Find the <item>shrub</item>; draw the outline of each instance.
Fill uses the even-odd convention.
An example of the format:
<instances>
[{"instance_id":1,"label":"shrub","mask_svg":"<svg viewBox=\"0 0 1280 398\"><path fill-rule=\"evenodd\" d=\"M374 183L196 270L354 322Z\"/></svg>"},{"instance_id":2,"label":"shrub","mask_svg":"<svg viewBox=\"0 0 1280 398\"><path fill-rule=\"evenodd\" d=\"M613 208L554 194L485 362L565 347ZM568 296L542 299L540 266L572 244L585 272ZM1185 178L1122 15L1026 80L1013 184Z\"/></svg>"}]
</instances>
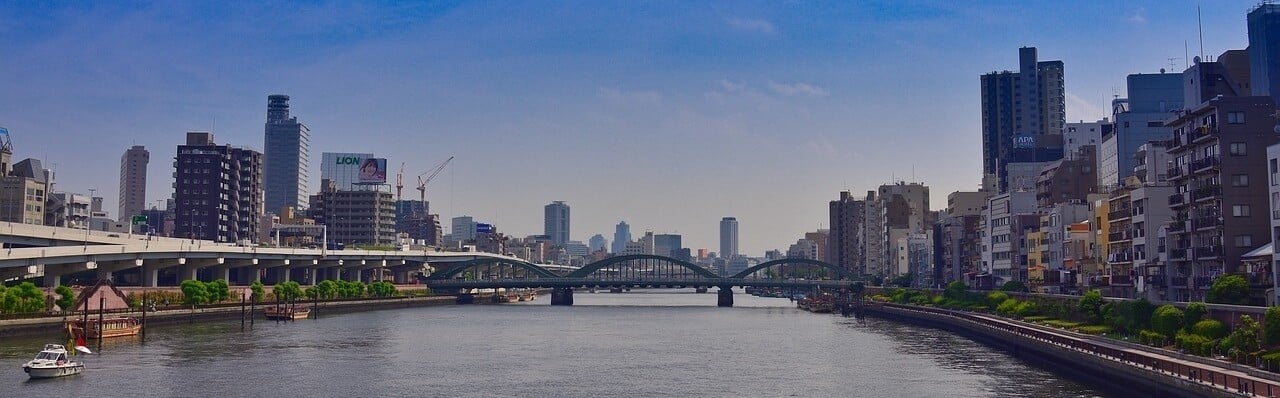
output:
<instances>
[{"instance_id":1,"label":"shrub","mask_svg":"<svg viewBox=\"0 0 1280 398\"><path fill-rule=\"evenodd\" d=\"M1184 312L1173 305L1165 304L1155 310L1151 321L1153 330L1167 336L1171 336L1176 334L1178 330L1182 328L1184 320Z\"/></svg>"},{"instance_id":2,"label":"shrub","mask_svg":"<svg viewBox=\"0 0 1280 398\"><path fill-rule=\"evenodd\" d=\"M1095 289L1087 292L1078 302L1078 307L1080 312L1084 317L1085 322L1092 324L1097 324L1102 322L1102 307L1104 302L1100 291Z\"/></svg>"},{"instance_id":3,"label":"shrub","mask_svg":"<svg viewBox=\"0 0 1280 398\"><path fill-rule=\"evenodd\" d=\"M1081 323L1063 320L1049 320L1044 322L1044 324L1058 328L1069 329L1081 326Z\"/></svg>"},{"instance_id":4,"label":"shrub","mask_svg":"<svg viewBox=\"0 0 1280 398\"><path fill-rule=\"evenodd\" d=\"M1027 286L1023 282L1017 281L1010 281L1005 283L1000 287L999 291L1014 292L1028 292L1029 290Z\"/></svg>"},{"instance_id":5,"label":"shrub","mask_svg":"<svg viewBox=\"0 0 1280 398\"><path fill-rule=\"evenodd\" d=\"M947 285L942 295L947 299L955 301L962 301L968 298L967 287L962 281L953 281Z\"/></svg>"},{"instance_id":6,"label":"shrub","mask_svg":"<svg viewBox=\"0 0 1280 398\"><path fill-rule=\"evenodd\" d=\"M940 295L938 296L933 296L930 301L930 304L937 306L944 306L947 299ZM372 294L373 289L372 285L370 288Z\"/></svg>"},{"instance_id":7,"label":"shrub","mask_svg":"<svg viewBox=\"0 0 1280 398\"><path fill-rule=\"evenodd\" d=\"M1040 322L1045 321L1054 320L1054 318L1050 316L1039 315L1035 316L1030 316L1024 317L1024 321L1033 322Z\"/></svg>"},{"instance_id":8,"label":"shrub","mask_svg":"<svg viewBox=\"0 0 1280 398\"><path fill-rule=\"evenodd\" d=\"M250 285L251 295L251 301L258 302L263 300L265 296L265 291L263 283L260 281L256 280Z\"/></svg>"},{"instance_id":9,"label":"shrub","mask_svg":"<svg viewBox=\"0 0 1280 398\"><path fill-rule=\"evenodd\" d=\"M1085 326L1078 326L1075 330L1080 333L1092 335L1099 335L1112 332L1112 328L1108 326L1104 325L1089 325Z\"/></svg>"},{"instance_id":10,"label":"shrub","mask_svg":"<svg viewBox=\"0 0 1280 398\"><path fill-rule=\"evenodd\" d=\"M1006 293L1002 292L991 292L986 297L986 301L991 309L995 309L1001 304L1006 301L1009 297Z\"/></svg>"},{"instance_id":11,"label":"shrub","mask_svg":"<svg viewBox=\"0 0 1280 398\"><path fill-rule=\"evenodd\" d=\"M1204 316L1209 312L1206 304L1202 302L1192 302L1187 305L1184 311L1184 321L1185 327L1188 331L1197 323L1202 320Z\"/></svg>"},{"instance_id":12,"label":"shrub","mask_svg":"<svg viewBox=\"0 0 1280 398\"><path fill-rule=\"evenodd\" d=\"M1263 369L1272 372L1276 372L1280 371L1280 351L1273 351L1261 355L1261 360Z\"/></svg>"},{"instance_id":13,"label":"shrub","mask_svg":"<svg viewBox=\"0 0 1280 398\"><path fill-rule=\"evenodd\" d=\"M209 302L213 303L225 301L230 298L230 294L228 282L222 279L219 279L205 284L205 286L208 291Z\"/></svg>"},{"instance_id":14,"label":"shrub","mask_svg":"<svg viewBox=\"0 0 1280 398\"><path fill-rule=\"evenodd\" d=\"M998 305L996 309L998 313L1006 315L1010 315L1014 313L1019 302L1018 300L1010 298L1005 300Z\"/></svg>"},{"instance_id":15,"label":"shrub","mask_svg":"<svg viewBox=\"0 0 1280 398\"><path fill-rule=\"evenodd\" d=\"M1014 310L1014 315L1020 318L1024 318L1028 316L1034 315L1037 311L1037 307L1035 303L1027 301L1018 303Z\"/></svg>"},{"instance_id":16,"label":"shrub","mask_svg":"<svg viewBox=\"0 0 1280 398\"><path fill-rule=\"evenodd\" d=\"M1164 334L1149 330L1141 330L1138 335L1139 341L1143 344L1159 347L1163 346L1167 338Z\"/></svg>"},{"instance_id":17,"label":"shrub","mask_svg":"<svg viewBox=\"0 0 1280 398\"><path fill-rule=\"evenodd\" d=\"M1222 322L1212 319L1198 321L1192 328L1192 334L1198 335L1210 340L1215 340L1223 338L1229 334L1227 328Z\"/></svg>"},{"instance_id":18,"label":"shrub","mask_svg":"<svg viewBox=\"0 0 1280 398\"><path fill-rule=\"evenodd\" d=\"M1233 349L1238 349L1240 353L1253 353L1259 351L1260 347L1260 341L1259 337L1260 329L1258 324L1251 316L1245 315L1240 318L1240 325L1235 328L1223 341L1227 343L1226 351L1230 352Z\"/></svg>"},{"instance_id":19,"label":"shrub","mask_svg":"<svg viewBox=\"0 0 1280 398\"><path fill-rule=\"evenodd\" d=\"M1249 289L1247 280L1242 275L1230 274L1219 276L1214 280L1208 292L1206 301L1216 303L1247 305L1249 302Z\"/></svg>"},{"instance_id":20,"label":"shrub","mask_svg":"<svg viewBox=\"0 0 1280 398\"><path fill-rule=\"evenodd\" d=\"M1191 354L1202 356L1209 356L1214 345L1213 339L1207 338L1201 335L1179 332L1175 338L1175 343L1177 347L1182 349Z\"/></svg>"},{"instance_id":21,"label":"shrub","mask_svg":"<svg viewBox=\"0 0 1280 398\"><path fill-rule=\"evenodd\" d=\"M1274 346L1280 343L1280 307L1274 307L1274 306L1267 309L1264 316L1263 334L1264 344L1267 346Z\"/></svg>"}]
</instances>

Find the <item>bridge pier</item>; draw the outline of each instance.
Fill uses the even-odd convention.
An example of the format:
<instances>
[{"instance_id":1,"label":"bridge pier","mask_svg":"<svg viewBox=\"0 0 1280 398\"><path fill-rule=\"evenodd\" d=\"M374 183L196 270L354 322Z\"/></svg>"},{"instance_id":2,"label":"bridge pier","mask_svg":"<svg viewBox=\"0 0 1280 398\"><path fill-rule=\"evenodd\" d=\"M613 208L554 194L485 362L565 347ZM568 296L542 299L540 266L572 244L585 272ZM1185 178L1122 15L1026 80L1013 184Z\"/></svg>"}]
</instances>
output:
<instances>
[{"instance_id":1,"label":"bridge pier","mask_svg":"<svg viewBox=\"0 0 1280 398\"><path fill-rule=\"evenodd\" d=\"M464 293L456 296L455 304L474 304L474 295L468 293Z\"/></svg>"},{"instance_id":2,"label":"bridge pier","mask_svg":"<svg viewBox=\"0 0 1280 398\"><path fill-rule=\"evenodd\" d=\"M717 304L718 307L733 307L733 294L731 286L721 286L718 291Z\"/></svg>"},{"instance_id":3,"label":"bridge pier","mask_svg":"<svg viewBox=\"0 0 1280 398\"><path fill-rule=\"evenodd\" d=\"M551 305L566 306L573 306L573 288L553 288L551 295Z\"/></svg>"}]
</instances>

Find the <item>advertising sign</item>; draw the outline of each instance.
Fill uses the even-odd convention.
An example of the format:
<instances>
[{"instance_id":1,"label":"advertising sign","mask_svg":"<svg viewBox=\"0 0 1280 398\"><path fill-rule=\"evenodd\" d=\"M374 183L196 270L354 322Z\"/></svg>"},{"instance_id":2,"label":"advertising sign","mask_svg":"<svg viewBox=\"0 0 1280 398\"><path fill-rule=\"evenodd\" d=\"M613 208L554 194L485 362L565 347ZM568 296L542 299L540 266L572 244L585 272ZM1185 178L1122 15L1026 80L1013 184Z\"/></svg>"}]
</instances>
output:
<instances>
[{"instance_id":1,"label":"advertising sign","mask_svg":"<svg viewBox=\"0 0 1280 398\"><path fill-rule=\"evenodd\" d=\"M1035 136L1014 136L1014 148L1036 148L1035 140Z\"/></svg>"},{"instance_id":2,"label":"advertising sign","mask_svg":"<svg viewBox=\"0 0 1280 398\"><path fill-rule=\"evenodd\" d=\"M493 227L491 224L481 223L476 223L476 233L493 233Z\"/></svg>"},{"instance_id":3,"label":"advertising sign","mask_svg":"<svg viewBox=\"0 0 1280 398\"><path fill-rule=\"evenodd\" d=\"M387 172L387 160L384 158L367 158L361 160L358 180L359 184L385 184Z\"/></svg>"}]
</instances>

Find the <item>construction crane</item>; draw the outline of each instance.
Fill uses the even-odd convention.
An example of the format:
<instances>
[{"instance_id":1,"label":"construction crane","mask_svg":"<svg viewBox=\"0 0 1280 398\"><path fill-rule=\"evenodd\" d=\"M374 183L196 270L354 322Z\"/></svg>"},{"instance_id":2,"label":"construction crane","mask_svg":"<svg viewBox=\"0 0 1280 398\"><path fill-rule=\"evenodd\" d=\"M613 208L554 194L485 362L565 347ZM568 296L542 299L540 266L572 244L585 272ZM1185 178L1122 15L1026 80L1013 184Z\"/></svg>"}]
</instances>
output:
<instances>
[{"instance_id":1,"label":"construction crane","mask_svg":"<svg viewBox=\"0 0 1280 398\"><path fill-rule=\"evenodd\" d=\"M405 163L403 161L402 163L396 177L396 199L398 202L401 198L403 184L403 176Z\"/></svg>"},{"instance_id":2,"label":"construction crane","mask_svg":"<svg viewBox=\"0 0 1280 398\"><path fill-rule=\"evenodd\" d=\"M417 176L418 182L417 190L420 192L420 200L425 203L426 185L428 183L433 179L450 163L454 156L451 156L429 172L425 172ZM428 176L424 180L424 175Z\"/></svg>"}]
</instances>

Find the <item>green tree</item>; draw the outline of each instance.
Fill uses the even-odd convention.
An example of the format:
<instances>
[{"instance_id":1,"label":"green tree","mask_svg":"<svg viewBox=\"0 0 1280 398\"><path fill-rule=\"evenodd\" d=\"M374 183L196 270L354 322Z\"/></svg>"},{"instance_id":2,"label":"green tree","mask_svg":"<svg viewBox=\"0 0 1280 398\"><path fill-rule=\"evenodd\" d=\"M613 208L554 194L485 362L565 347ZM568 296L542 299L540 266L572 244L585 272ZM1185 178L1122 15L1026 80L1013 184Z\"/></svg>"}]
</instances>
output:
<instances>
[{"instance_id":1,"label":"green tree","mask_svg":"<svg viewBox=\"0 0 1280 398\"><path fill-rule=\"evenodd\" d=\"M301 296L303 293L299 284L293 281L290 281L278 284L273 287L273 291L277 298L284 301L291 301L296 299Z\"/></svg>"},{"instance_id":2,"label":"green tree","mask_svg":"<svg viewBox=\"0 0 1280 398\"><path fill-rule=\"evenodd\" d=\"M1264 316L1263 337L1263 341L1266 346L1275 346L1280 344L1280 307L1273 306L1267 309Z\"/></svg>"},{"instance_id":3,"label":"green tree","mask_svg":"<svg viewBox=\"0 0 1280 398\"><path fill-rule=\"evenodd\" d=\"M1242 275L1232 274L1227 274L1219 277L1214 280L1207 294L1207 302L1228 304L1245 305L1249 305L1249 289L1247 280Z\"/></svg>"},{"instance_id":4,"label":"green tree","mask_svg":"<svg viewBox=\"0 0 1280 398\"><path fill-rule=\"evenodd\" d=\"M966 300L968 295L968 288L966 284L960 281L953 281L948 284L943 293L944 298L957 302Z\"/></svg>"},{"instance_id":5,"label":"green tree","mask_svg":"<svg viewBox=\"0 0 1280 398\"><path fill-rule=\"evenodd\" d=\"M1192 328L1192 333L1206 338L1210 340L1216 340L1228 336L1228 331L1226 327L1222 322L1212 319L1198 321Z\"/></svg>"},{"instance_id":6,"label":"green tree","mask_svg":"<svg viewBox=\"0 0 1280 398\"><path fill-rule=\"evenodd\" d=\"M2 290L3 294L3 301L0 305L0 309L7 313L24 313L45 311L45 297L41 289L30 282L24 282L22 283Z\"/></svg>"},{"instance_id":7,"label":"green tree","mask_svg":"<svg viewBox=\"0 0 1280 398\"><path fill-rule=\"evenodd\" d=\"M1192 302L1187 305L1184 311L1186 329L1190 330L1197 323L1209 312L1207 305L1202 302Z\"/></svg>"},{"instance_id":8,"label":"green tree","mask_svg":"<svg viewBox=\"0 0 1280 398\"><path fill-rule=\"evenodd\" d=\"M988 307L992 309L995 309L1010 298L1006 293L997 291L989 293L986 298Z\"/></svg>"},{"instance_id":9,"label":"green tree","mask_svg":"<svg viewBox=\"0 0 1280 398\"><path fill-rule=\"evenodd\" d=\"M183 294L184 304L191 305L197 305L210 302L209 290L205 283L197 280L183 280L180 285L180 289Z\"/></svg>"},{"instance_id":10,"label":"green tree","mask_svg":"<svg viewBox=\"0 0 1280 398\"><path fill-rule=\"evenodd\" d=\"M208 291L209 302L213 303L227 301L230 297L230 293L228 281L221 279L219 279L205 284L205 286Z\"/></svg>"},{"instance_id":11,"label":"green tree","mask_svg":"<svg viewBox=\"0 0 1280 398\"><path fill-rule=\"evenodd\" d=\"M338 284L331 280L325 280L318 283L315 287L318 291L317 294L320 299L331 299L337 296L338 292Z\"/></svg>"},{"instance_id":12,"label":"green tree","mask_svg":"<svg viewBox=\"0 0 1280 398\"><path fill-rule=\"evenodd\" d=\"M999 291L1012 292L1028 292L1029 290L1027 286L1023 282L1017 281L1010 281L1005 283L1000 287Z\"/></svg>"},{"instance_id":13,"label":"green tree","mask_svg":"<svg viewBox=\"0 0 1280 398\"><path fill-rule=\"evenodd\" d=\"M1153 330L1166 336L1174 336L1183 327L1184 319L1184 315L1183 311L1172 305L1167 304L1161 306L1155 310L1151 321Z\"/></svg>"},{"instance_id":14,"label":"green tree","mask_svg":"<svg viewBox=\"0 0 1280 398\"><path fill-rule=\"evenodd\" d=\"M70 288L63 285L59 285L53 290L60 296L55 302L62 311L70 311L75 304L76 298L74 291Z\"/></svg>"},{"instance_id":15,"label":"green tree","mask_svg":"<svg viewBox=\"0 0 1280 398\"><path fill-rule=\"evenodd\" d=\"M892 283L890 284L901 287L910 287L914 279L912 273L908 272L893 279Z\"/></svg>"},{"instance_id":16,"label":"green tree","mask_svg":"<svg viewBox=\"0 0 1280 398\"><path fill-rule=\"evenodd\" d=\"M1260 350L1260 332L1258 323L1249 315L1245 315L1240 318L1240 323L1225 340L1223 346L1228 349L1230 355L1238 358L1240 354L1251 354Z\"/></svg>"},{"instance_id":17,"label":"green tree","mask_svg":"<svg viewBox=\"0 0 1280 398\"><path fill-rule=\"evenodd\" d=\"M260 280L256 280L250 285L251 295L251 299L254 303L262 300L265 294L264 286Z\"/></svg>"},{"instance_id":18,"label":"green tree","mask_svg":"<svg viewBox=\"0 0 1280 398\"><path fill-rule=\"evenodd\" d=\"M1084 317L1086 322L1090 324L1098 324L1102 322L1102 307L1104 302L1100 291L1095 289L1087 292L1078 302L1079 311Z\"/></svg>"},{"instance_id":19,"label":"green tree","mask_svg":"<svg viewBox=\"0 0 1280 398\"><path fill-rule=\"evenodd\" d=\"M396 289L393 283L383 281L371 283L369 289L369 295L376 297L390 297L396 295Z\"/></svg>"}]
</instances>

